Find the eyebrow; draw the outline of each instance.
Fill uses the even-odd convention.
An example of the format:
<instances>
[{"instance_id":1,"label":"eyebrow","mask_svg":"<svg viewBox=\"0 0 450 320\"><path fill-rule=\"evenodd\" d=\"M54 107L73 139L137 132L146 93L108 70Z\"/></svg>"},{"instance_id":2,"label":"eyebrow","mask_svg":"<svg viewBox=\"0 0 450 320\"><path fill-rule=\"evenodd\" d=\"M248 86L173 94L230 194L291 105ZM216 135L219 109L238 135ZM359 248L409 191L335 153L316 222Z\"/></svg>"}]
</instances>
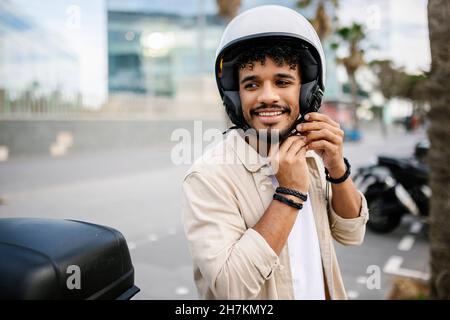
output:
<instances>
[{"instance_id":1,"label":"eyebrow","mask_svg":"<svg viewBox=\"0 0 450 320\"><path fill-rule=\"evenodd\" d=\"M290 79L294 81L296 80L296 78L289 74L283 73L278 73L274 75L276 76L274 77L279 78L285 78ZM242 84L248 81L250 81L259 80L260 78L259 76L251 75L243 78L240 83Z\"/></svg>"}]
</instances>

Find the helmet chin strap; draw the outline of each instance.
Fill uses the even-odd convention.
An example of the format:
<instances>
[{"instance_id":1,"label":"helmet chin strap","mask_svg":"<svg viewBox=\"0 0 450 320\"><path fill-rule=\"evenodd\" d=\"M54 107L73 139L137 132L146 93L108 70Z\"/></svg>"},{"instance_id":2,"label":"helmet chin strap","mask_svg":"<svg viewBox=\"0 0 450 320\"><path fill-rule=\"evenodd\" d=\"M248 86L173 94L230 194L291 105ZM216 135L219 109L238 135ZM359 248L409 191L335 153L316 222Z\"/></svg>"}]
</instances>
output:
<instances>
[{"instance_id":1,"label":"helmet chin strap","mask_svg":"<svg viewBox=\"0 0 450 320\"><path fill-rule=\"evenodd\" d=\"M304 122L304 115L300 112L299 111L299 115L292 125L290 126L284 135L280 136L280 144L284 142L287 138L291 136L296 135L299 133L296 128L297 125L303 122Z\"/></svg>"}]
</instances>

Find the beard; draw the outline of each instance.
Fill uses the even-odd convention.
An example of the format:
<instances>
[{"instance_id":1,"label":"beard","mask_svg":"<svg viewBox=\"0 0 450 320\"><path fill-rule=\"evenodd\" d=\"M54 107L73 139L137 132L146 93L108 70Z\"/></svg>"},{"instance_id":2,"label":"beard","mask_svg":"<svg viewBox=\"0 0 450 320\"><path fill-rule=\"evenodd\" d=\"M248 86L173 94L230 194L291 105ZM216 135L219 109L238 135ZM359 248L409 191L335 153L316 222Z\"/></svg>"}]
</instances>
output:
<instances>
[{"instance_id":1,"label":"beard","mask_svg":"<svg viewBox=\"0 0 450 320\"><path fill-rule=\"evenodd\" d=\"M286 139L288 138L292 130L291 129L292 125L288 128L284 129L260 129L256 131L258 140L263 143L270 145L281 143Z\"/></svg>"},{"instance_id":2,"label":"beard","mask_svg":"<svg viewBox=\"0 0 450 320\"><path fill-rule=\"evenodd\" d=\"M280 143L280 144L290 136L292 132L296 127L297 121L293 121L287 128L283 129L258 129L250 128L256 131L256 135L259 141L265 144L271 145L275 144ZM277 109L285 111L288 115L293 111L289 105L282 106L274 104L270 107ZM263 104L253 110L252 111L252 115L259 110L268 107L264 104Z\"/></svg>"}]
</instances>

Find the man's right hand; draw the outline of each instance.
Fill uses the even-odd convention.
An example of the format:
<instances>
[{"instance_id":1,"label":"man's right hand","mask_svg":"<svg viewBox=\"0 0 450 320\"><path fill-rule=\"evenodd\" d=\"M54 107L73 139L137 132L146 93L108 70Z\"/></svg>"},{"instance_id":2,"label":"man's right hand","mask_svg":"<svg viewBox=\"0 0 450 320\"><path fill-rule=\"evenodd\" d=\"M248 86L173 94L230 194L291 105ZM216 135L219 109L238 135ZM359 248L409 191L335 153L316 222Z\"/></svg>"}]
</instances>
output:
<instances>
[{"instance_id":1,"label":"man's right hand","mask_svg":"<svg viewBox=\"0 0 450 320\"><path fill-rule=\"evenodd\" d=\"M307 193L309 186L309 181L308 168L305 155L306 153L306 145L301 135L295 135L287 138L274 153L270 155L272 167L276 169L276 177L280 186L296 190L303 193Z\"/></svg>"},{"instance_id":2,"label":"man's right hand","mask_svg":"<svg viewBox=\"0 0 450 320\"><path fill-rule=\"evenodd\" d=\"M296 190L303 193L307 193L309 185L309 180L308 169L305 156L306 152L305 143L299 135L289 137L277 148L272 145L269 155L273 169L276 171L275 174L280 186ZM279 255L285 246L287 240L298 215L299 210L273 199L270 204L258 222L252 228L261 234L277 255ZM292 195L286 195L281 195L297 203L303 203L303 201Z\"/></svg>"}]
</instances>

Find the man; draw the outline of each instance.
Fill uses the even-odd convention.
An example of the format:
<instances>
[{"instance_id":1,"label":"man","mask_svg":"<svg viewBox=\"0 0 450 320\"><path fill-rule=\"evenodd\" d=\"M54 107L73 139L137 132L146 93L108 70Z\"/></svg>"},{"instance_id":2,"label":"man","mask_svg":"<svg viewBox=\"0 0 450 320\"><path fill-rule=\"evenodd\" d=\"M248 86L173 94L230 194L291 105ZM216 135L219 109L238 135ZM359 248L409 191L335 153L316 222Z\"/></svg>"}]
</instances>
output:
<instances>
[{"instance_id":1,"label":"man","mask_svg":"<svg viewBox=\"0 0 450 320\"><path fill-rule=\"evenodd\" d=\"M367 205L363 195L355 189L350 177L350 164L343 157L343 133L338 124L325 115L316 112L320 106L325 77L325 62L322 47L315 31L306 19L293 10L278 6L260 6L247 11L233 19L224 32L216 57L216 77L220 93L231 121L236 125L221 143L206 152L189 170L183 181L184 201L183 213L185 230L194 264L194 277L200 297L207 299L345 299L346 296L332 240L349 245L359 245L363 241L368 214Z\"/></svg>"}]
</instances>

